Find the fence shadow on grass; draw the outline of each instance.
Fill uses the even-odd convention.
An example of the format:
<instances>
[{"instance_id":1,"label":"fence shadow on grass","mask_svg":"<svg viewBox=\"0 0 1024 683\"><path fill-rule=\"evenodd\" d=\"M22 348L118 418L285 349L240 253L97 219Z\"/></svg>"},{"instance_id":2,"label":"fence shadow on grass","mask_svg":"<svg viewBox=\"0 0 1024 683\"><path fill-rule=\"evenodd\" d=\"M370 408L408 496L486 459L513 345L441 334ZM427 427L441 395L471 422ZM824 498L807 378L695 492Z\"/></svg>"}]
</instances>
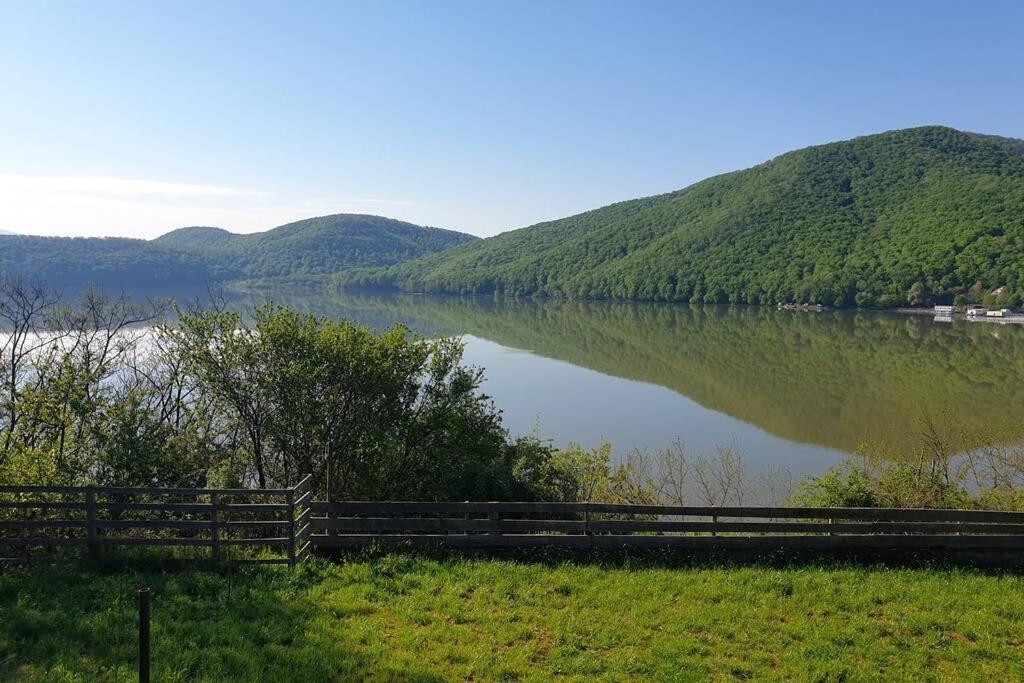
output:
<instances>
[{"instance_id":1,"label":"fence shadow on grass","mask_svg":"<svg viewBox=\"0 0 1024 683\"><path fill-rule=\"evenodd\" d=\"M322 611L313 618L312 592L318 581L315 570L276 568L210 570L194 567L170 570L158 563L141 562L130 569L101 564L84 567L15 567L0 573L0 679L50 680L56 678L78 678L86 680L132 680L137 666L136 589L142 585L152 588L152 680L257 680L330 681L372 678L431 681L442 680L426 672L410 670L371 658L346 638L345 621L359 615L332 613L327 621Z\"/></svg>"},{"instance_id":2,"label":"fence shadow on grass","mask_svg":"<svg viewBox=\"0 0 1024 683\"><path fill-rule=\"evenodd\" d=\"M476 559L505 561L554 567L566 563L579 566L594 566L618 569L684 569L758 567L785 568L897 568L949 570L953 569L968 570L987 575L1024 575L1024 551L1013 556L984 557L969 559L959 552L948 556L936 552L891 554L882 559L869 551L830 552L826 554L807 551L684 551L659 549L605 550L581 550L558 548L511 548L471 549L382 545L372 545L365 548L349 550L317 550L317 556L328 561L342 563L352 560L360 561L390 556L431 559L440 561L456 559L471 560Z\"/></svg>"}]
</instances>

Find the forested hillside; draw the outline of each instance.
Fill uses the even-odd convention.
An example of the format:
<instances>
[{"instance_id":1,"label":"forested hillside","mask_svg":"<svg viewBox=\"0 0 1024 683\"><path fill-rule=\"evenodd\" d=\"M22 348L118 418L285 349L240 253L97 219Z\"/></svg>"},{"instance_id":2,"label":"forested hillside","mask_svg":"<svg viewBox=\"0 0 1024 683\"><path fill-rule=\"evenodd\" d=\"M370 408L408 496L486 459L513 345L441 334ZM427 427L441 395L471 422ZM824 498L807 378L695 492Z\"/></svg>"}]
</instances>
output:
<instances>
[{"instance_id":1,"label":"forested hillside","mask_svg":"<svg viewBox=\"0 0 1024 683\"><path fill-rule=\"evenodd\" d=\"M77 238L18 235L0 235L0 274L24 274L33 280L40 280L53 287L80 287L91 283L107 287L124 287L145 285L162 286L186 283L205 283L213 280L213 273L208 263L198 254L165 247L143 240L119 238Z\"/></svg>"},{"instance_id":2,"label":"forested hillside","mask_svg":"<svg viewBox=\"0 0 1024 683\"><path fill-rule=\"evenodd\" d=\"M340 214L301 221L260 233L236 234L216 228L194 227L174 231L152 241L118 238L76 238L0 235L0 273L22 273L55 286L83 286L91 282L102 286L193 285L218 281L321 277L354 267L388 266L477 239L470 235L373 216Z\"/></svg>"},{"instance_id":3,"label":"forested hillside","mask_svg":"<svg viewBox=\"0 0 1024 683\"><path fill-rule=\"evenodd\" d=\"M154 243L204 255L217 275L229 279L256 279L315 276L335 273L349 268L392 265L477 239L468 234L436 228L426 227L377 216L340 214L303 220L260 233L235 234L216 228L193 227L173 231L157 239Z\"/></svg>"},{"instance_id":4,"label":"forested hillside","mask_svg":"<svg viewBox=\"0 0 1024 683\"><path fill-rule=\"evenodd\" d=\"M388 284L415 291L727 303L811 302L837 306L889 307L953 301L1019 305L1024 293L1024 141L970 134L943 127L924 127L884 133L795 151L750 169L717 176L672 193L619 203L578 215L517 230L383 270L352 272L338 279L347 284Z\"/></svg>"}]
</instances>

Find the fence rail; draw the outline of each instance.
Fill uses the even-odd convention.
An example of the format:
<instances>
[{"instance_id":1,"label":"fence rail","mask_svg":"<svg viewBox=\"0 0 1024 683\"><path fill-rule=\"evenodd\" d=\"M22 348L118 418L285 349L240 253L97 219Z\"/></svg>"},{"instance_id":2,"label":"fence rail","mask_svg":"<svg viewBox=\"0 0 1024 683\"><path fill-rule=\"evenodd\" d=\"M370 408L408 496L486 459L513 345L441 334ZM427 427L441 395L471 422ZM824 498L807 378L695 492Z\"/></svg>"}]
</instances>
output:
<instances>
[{"instance_id":1,"label":"fence rail","mask_svg":"<svg viewBox=\"0 0 1024 683\"><path fill-rule=\"evenodd\" d=\"M1024 513L983 510L856 508L696 507L581 503L417 502L313 502L313 541L317 548L354 548L377 544L474 548L548 547L583 549L671 549L768 551L772 550L963 551L1019 552L1024 561Z\"/></svg>"},{"instance_id":2,"label":"fence rail","mask_svg":"<svg viewBox=\"0 0 1024 683\"><path fill-rule=\"evenodd\" d=\"M127 547L187 547L209 549L209 559L220 562L297 563L310 549L298 546L297 520L311 515L311 477L306 476L294 489L224 489L0 486L0 559L51 559L38 554L40 550L76 548L90 558L100 557L106 548ZM277 556L239 556L235 553L225 553L225 548L240 548L252 551L278 550ZM11 549L21 550L12 556Z\"/></svg>"},{"instance_id":3,"label":"fence rail","mask_svg":"<svg viewBox=\"0 0 1024 683\"><path fill-rule=\"evenodd\" d=\"M696 507L583 503L499 502L314 502L311 476L292 488L274 490L87 487L0 487L0 557L37 558L43 549L67 560L69 548L89 557L100 557L116 547L191 547L217 562L299 563L317 549L345 549L380 544L477 548L547 547L577 549L656 549L754 551L791 550L823 552L863 550L885 559L889 551L942 551L956 554L1001 553L1024 563L1024 513L982 510L855 508Z\"/></svg>"}]
</instances>

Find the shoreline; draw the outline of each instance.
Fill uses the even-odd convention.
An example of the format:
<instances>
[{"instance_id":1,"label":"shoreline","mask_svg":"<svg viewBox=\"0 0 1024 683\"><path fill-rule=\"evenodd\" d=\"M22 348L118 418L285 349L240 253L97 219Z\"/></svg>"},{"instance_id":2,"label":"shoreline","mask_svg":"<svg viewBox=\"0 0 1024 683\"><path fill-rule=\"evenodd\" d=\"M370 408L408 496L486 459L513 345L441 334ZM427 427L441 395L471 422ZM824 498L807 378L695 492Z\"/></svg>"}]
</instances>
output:
<instances>
[{"instance_id":1,"label":"shoreline","mask_svg":"<svg viewBox=\"0 0 1024 683\"><path fill-rule=\"evenodd\" d=\"M889 309L893 312L908 315L930 316L941 322L944 322L956 320L970 322L993 323L1006 325L1007 324L1015 324L1020 325L1024 324L1024 314L1014 314L1003 317L975 316L969 316L963 313L956 313L949 315L936 315L933 308L903 308Z\"/></svg>"}]
</instances>

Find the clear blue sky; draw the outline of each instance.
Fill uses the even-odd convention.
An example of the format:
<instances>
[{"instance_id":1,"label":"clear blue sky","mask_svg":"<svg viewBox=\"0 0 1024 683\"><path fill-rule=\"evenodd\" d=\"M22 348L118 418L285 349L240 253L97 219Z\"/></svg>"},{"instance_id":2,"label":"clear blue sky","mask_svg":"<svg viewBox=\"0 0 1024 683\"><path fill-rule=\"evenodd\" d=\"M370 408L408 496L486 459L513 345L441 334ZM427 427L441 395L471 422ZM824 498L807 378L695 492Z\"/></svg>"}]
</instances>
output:
<instances>
[{"instance_id":1,"label":"clear blue sky","mask_svg":"<svg viewBox=\"0 0 1024 683\"><path fill-rule=\"evenodd\" d=\"M1024 3L1018 2L462 2L35 2L0 0L0 229L51 234L120 234L150 237L183 224L212 224L240 231L261 229L304 216L345 211L374 213L486 235L622 200L677 189L712 174L749 166L794 148L895 128L931 124L1024 138Z\"/></svg>"}]
</instances>

